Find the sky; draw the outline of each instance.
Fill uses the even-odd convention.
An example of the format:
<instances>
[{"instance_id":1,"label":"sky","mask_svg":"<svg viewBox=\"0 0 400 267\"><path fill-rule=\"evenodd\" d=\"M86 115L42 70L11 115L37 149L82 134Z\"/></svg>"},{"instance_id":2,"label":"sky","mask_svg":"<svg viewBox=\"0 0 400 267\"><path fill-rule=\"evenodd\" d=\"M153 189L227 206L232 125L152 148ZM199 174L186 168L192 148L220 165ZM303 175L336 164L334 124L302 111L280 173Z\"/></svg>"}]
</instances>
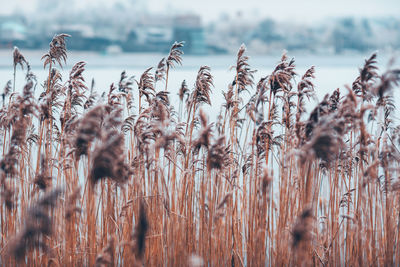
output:
<instances>
[{"instance_id":1,"label":"sky","mask_svg":"<svg viewBox=\"0 0 400 267\"><path fill-rule=\"evenodd\" d=\"M84 8L88 8L96 6L108 6L118 4L130 5L149 12L166 13L185 12L195 13L201 15L204 21L211 21L220 18L222 13L231 16L235 16L240 13L252 17L269 17L278 20L291 20L309 22L320 20L328 17L355 16L377 17L388 16L400 16L400 0L307 0L279 0L275 1L265 0L198 0L194 1L190 0L10 0L0 0L0 14L9 14L15 11L32 12L45 3L64 2L66 7Z\"/></svg>"}]
</instances>

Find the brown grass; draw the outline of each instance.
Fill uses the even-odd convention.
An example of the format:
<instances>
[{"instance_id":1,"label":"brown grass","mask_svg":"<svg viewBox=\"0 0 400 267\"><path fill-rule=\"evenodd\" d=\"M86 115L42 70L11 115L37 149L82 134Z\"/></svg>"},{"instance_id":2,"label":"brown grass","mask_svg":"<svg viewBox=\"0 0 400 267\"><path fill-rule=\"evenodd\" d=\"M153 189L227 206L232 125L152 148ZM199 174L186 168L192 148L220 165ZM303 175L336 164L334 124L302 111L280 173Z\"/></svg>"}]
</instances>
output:
<instances>
[{"instance_id":1,"label":"brown grass","mask_svg":"<svg viewBox=\"0 0 400 267\"><path fill-rule=\"evenodd\" d=\"M313 66L297 79L295 63L284 54L272 72L255 83L244 45L239 48L233 80L224 93L225 102L216 121L211 122L205 110L212 102L213 77L210 67L201 66L192 91L184 81L180 89L168 88L168 77L173 67L183 63L181 47L184 43L175 43L166 57L162 59L153 73L151 68L146 69L137 82L123 71L118 86L111 85L108 93L101 98L96 95L93 82L89 90L83 77L85 62L79 62L72 68L67 81L62 82L56 63L61 67L67 60L66 35L55 35L44 58L44 66L50 68L39 99L34 98L33 90L40 85L31 71L28 62L18 49L14 49L13 82L7 82L2 97L3 103L0 114L1 158L0 164L1 212L0 266L187 266L311 266L391 266L400 264L399 230L400 220L399 190L400 126L396 126L393 93L399 87L400 70L391 68L383 72L378 71L376 53L367 59L351 87L329 93L313 110L307 110L307 104L314 95L314 79L316 70ZM26 84L21 92L17 87L14 92L17 65L26 66ZM179 110L175 112L169 100L169 92L179 94ZM156 91L155 82L165 83L164 91ZM252 95L247 103L243 99L245 90ZM133 99L138 96L139 107L134 107Z\"/></svg>"}]
</instances>

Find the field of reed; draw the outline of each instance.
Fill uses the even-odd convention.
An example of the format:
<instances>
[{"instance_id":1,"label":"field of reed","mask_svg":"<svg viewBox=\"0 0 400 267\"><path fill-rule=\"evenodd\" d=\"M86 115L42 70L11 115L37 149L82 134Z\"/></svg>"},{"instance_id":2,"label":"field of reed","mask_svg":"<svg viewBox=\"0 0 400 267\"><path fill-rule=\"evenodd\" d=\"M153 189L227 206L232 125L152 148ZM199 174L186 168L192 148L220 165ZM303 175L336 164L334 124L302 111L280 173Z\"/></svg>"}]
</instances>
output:
<instances>
[{"instance_id":1,"label":"field of reed","mask_svg":"<svg viewBox=\"0 0 400 267\"><path fill-rule=\"evenodd\" d=\"M38 81L27 60L16 47L10 66L10 80L3 89L0 116L1 158L0 163L1 215L0 266L341 266L391 266L400 264L400 164L400 130L393 96L400 87L400 72L390 61L386 70L377 69L377 55L373 54L364 63L360 62L359 76L343 88L334 90L315 106L314 67L310 67L305 73L297 73L294 60L283 54L273 71L255 82L245 46L239 48L233 76L224 91L224 102L215 121L211 121L207 108L213 104L213 71L207 66L199 66L195 84L182 83L180 88L169 88L168 79L184 61L181 42L175 44L157 66L148 68L136 78L122 71L120 80L110 86L107 94L98 95L93 84L84 80L85 62L77 62L64 78L60 73L68 57L66 46L69 35L61 34L53 37L48 51L42 59L49 76L45 81ZM15 88L16 78L26 80L24 88ZM170 103L170 94L179 94L179 103Z\"/></svg>"}]
</instances>

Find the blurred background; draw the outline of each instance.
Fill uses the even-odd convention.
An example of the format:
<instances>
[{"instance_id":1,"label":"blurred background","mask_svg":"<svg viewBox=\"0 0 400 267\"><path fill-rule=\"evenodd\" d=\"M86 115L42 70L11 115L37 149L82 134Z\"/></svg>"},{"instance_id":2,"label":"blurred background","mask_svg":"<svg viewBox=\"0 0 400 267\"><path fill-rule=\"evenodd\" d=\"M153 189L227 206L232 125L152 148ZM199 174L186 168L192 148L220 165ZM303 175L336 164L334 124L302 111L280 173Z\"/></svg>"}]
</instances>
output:
<instances>
[{"instance_id":1,"label":"blurred background","mask_svg":"<svg viewBox=\"0 0 400 267\"><path fill-rule=\"evenodd\" d=\"M316 102L339 87L345 92L344 84L350 85L359 74L359 68L373 52L378 51L378 66L382 72L388 67L387 63L400 52L400 0L365 1L351 0L322 1L318 0L288 0L272 1L250 0L243 1L229 0L205 0L199 1L175 0L0 0L0 88L12 78L13 60L12 47L17 46L29 62L38 79L37 95L42 91L41 86L48 74L43 68L42 55L48 51L51 38L57 33L68 33L72 37L67 39L68 61L61 71L65 78L76 62L83 61L87 63L84 75L86 82L95 81L95 90L100 93L108 91L111 83L118 83L122 71L137 78L149 67L156 67L161 58L166 56L172 43L176 41L185 41L183 65L176 67L169 77L168 87L171 93L171 103L178 103L177 93L184 79L190 88L194 85L199 66L208 65L214 78L211 114L218 114L220 105L224 100L222 92L226 91L235 74L230 67L236 64L236 53L243 42L247 47L246 54L250 55L249 63L252 69L257 71L254 75L255 82L271 73L284 50L296 60L296 71L299 77L313 64L316 68ZM23 70L17 70L16 88L22 89L25 84ZM163 90L163 83L157 83L157 90Z\"/></svg>"},{"instance_id":2,"label":"blurred background","mask_svg":"<svg viewBox=\"0 0 400 267\"><path fill-rule=\"evenodd\" d=\"M174 41L186 41L184 52L188 54L199 55L232 53L236 52L241 43L245 43L252 54L280 54L284 48L294 54L325 54L363 53L375 50L390 53L400 48L400 0L364 1L351 1L347 0L325 1L314 0L296 1L271 1L249 0L244 1L216 0L191 1L185 0L27 0L0 0L0 48L6 49L15 46L28 49L46 49L54 33L69 33L72 37L68 42L68 50L93 51L104 53L137 52L166 52Z\"/></svg>"}]
</instances>

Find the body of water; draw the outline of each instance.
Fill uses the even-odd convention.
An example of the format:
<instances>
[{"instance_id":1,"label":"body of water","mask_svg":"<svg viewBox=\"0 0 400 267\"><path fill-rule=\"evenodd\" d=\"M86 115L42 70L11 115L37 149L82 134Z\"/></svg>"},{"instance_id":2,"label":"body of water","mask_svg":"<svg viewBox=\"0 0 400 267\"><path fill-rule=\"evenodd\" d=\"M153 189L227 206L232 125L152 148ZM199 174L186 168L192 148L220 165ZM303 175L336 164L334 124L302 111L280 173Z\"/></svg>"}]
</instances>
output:
<instances>
[{"instance_id":1,"label":"body of water","mask_svg":"<svg viewBox=\"0 0 400 267\"><path fill-rule=\"evenodd\" d=\"M98 93L107 92L112 83L118 84L121 72L125 70L129 76L135 76L138 80L141 74L149 67L156 67L161 58L167 55L159 54L123 54L107 55L90 52L69 52L67 62L61 71L64 83L68 78L68 74L74 64L82 60L87 63L84 77L89 87L93 77L95 81L95 88ZM327 94L338 88L345 94L346 92L344 85L351 85L357 76L360 68L369 54L363 55L292 55L289 52L288 57L294 57L296 63L297 81L299 81L306 70L313 65L316 70L315 76L316 96L319 101ZM235 74L235 70L230 68L236 64L236 55L183 56L183 65L170 70L168 89L171 97L171 103L178 110L178 101L177 94L182 81L186 80L189 90L193 88L199 67L205 65L211 67L211 72L214 78L214 85L212 97L212 107L207 109L213 114L217 114L223 101L222 91L226 91L229 83L233 81ZM252 69L258 70L254 76L256 84L260 78L270 75L281 56L250 55L249 63ZM36 90L38 96L43 89L42 85L49 72L43 68L41 57L45 51L21 51L32 67L33 72L37 75L38 83ZM0 54L0 87L4 86L8 80L13 80L13 65L12 50L2 50ZM25 71L18 67L17 72L16 87L19 91L23 88ZM378 55L379 68L384 71L390 58L390 55ZM163 90L165 83L160 81L157 85L157 90ZM314 103L310 103L306 110L310 111Z\"/></svg>"}]
</instances>

